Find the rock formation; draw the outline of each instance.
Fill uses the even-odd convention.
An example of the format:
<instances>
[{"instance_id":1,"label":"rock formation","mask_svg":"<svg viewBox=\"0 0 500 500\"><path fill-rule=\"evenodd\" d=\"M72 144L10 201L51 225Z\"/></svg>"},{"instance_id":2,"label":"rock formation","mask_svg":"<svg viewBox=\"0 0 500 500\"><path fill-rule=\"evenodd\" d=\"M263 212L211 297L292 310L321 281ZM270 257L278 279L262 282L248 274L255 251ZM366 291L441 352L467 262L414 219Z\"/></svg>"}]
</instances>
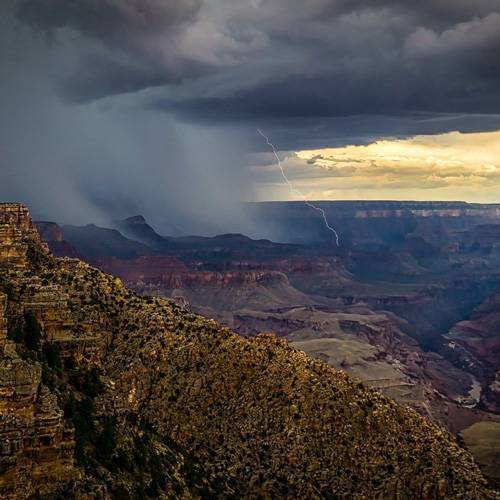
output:
<instances>
[{"instance_id":1,"label":"rock formation","mask_svg":"<svg viewBox=\"0 0 500 500\"><path fill-rule=\"evenodd\" d=\"M82 258L74 246L70 244L64 239L64 235L61 227L57 224L53 222L40 221L36 221L35 226L42 240L47 243L50 250L53 255L59 257Z\"/></svg>"},{"instance_id":2,"label":"rock formation","mask_svg":"<svg viewBox=\"0 0 500 500\"><path fill-rule=\"evenodd\" d=\"M27 208L22 205L14 203L0 203L0 265L23 268L27 263L28 241L36 241L44 251L47 250L46 244L42 244L35 227L32 222Z\"/></svg>"},{"instance_id":3,"label":"rock formation","mask_svg":"<svg viewBox=\"0 0 500 500\"><path fill-rule=\"evenodd\" d=\"M8 499L28 498L36 493L43 495L49 495L65 484L80 477L80 472L74 467L74 431L67 424L55 397L42 382L42 369L39 363L31 363L22 359L17 353L15 343L7 339L7 322L5 316L7 296L0 293L0 497Z\"/></svg>"}]
</instances>

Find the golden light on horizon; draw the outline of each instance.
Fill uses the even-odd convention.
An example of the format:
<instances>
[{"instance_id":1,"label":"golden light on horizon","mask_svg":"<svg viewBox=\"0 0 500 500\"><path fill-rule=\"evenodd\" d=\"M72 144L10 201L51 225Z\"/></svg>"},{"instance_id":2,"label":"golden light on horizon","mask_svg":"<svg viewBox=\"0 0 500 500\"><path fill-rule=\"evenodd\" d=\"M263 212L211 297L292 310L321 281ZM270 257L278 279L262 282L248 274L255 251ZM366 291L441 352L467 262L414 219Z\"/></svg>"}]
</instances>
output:
<instances>
[{"instance_id":1,"label":"golden light on horizon","mask_svg":"<svg viewBox=\"0 0 500 500\"><path fill-rule=\"evenodd\" d=\"M283 160L283 166L294 181L294 185L312 199L403 199L426 200L461 200L475 202L500 202L500 130L492 132L468 133L453 132L436 135L421 135L408 138L379 140L367 145L350 145L339 147L297 151L287 154Z\"/></svg>"}]
</instances>

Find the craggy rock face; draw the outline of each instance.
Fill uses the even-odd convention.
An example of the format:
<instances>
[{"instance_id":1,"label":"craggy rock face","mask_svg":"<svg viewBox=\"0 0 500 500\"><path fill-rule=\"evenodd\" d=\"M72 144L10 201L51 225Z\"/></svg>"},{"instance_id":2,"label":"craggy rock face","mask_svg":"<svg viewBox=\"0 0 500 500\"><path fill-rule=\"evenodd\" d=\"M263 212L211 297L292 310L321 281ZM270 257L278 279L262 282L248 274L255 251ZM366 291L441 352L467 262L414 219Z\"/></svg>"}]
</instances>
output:
<instances>
[{"instance_id":1,"label":"craggy rock face","mask_svg":"<svg viewBox=\"0 0 500 500\"><path fill-rule=\"evenodd\" d=\"M61 242L64 240L64 236L61 227L57 224L53 222L36 221L34 224L40 236L43 241L57 242Z\"/></svg>"},{"instance_id":2,"label":"craggy rock face","mask_svg":"<svg viewBox=\"0 0 500 500\"><path fill-rule=\"evenodd\" d=\"M46 245L42 244L37 231L30 217L28 209L24 205L16 203L0 203L0 264L11 266L22 267L26 265L27 261L28 241L36 242L44 251L48 251Z\"/></svg>"},{"instance_id":3,"label":"craggy rock face","mask_svg":"<svg viewBox=\"0 0 500 500\"><path fill-rule=\"evenodd\" d=\"M46 242L51 252L55 256L59 257L82 258L74 246L65 241L62 229L59 225L53 222L44 222L36 221L34 224L42 240Z\"/></svg>"},{"instance_id":4,"label":"craggy rock face","mask_svg":"<svg viewBox=\"0 0 500 500\"><path fill-rule=\"evenodd\" d=\"M39 236L33 224L27 207L19 203L0 203L0 223L17 229L25 236L34 239L39 240Z\"/></svg>"},{"instance_id":5,"label":"craggy rock face","mask_svg":"<svg viewBox=\"0 0 500 500\"><path fill-rule=\"evenodd\" d=\"M41 496L51 494L62 484L66 484L80 478L81 474L74 464L75 443L73 427L66 422L56 397L42 382L42 368L39 363L26 361L19 356L14 342L8 338L7 295L0 293L0 469L0 497L14 499L27 498L38 492Z\"/></svg>"},{"instance_id":6,"label":"craggy rock face","mask_svg":"<svg viewBox=\"0 0 500 500\"><path fill-rule=\"evenodd\" d=\"M55 259L39 246L27 252L24 267L6 260L0 282L0 425L1 441L0 497L18 499L33 495L87 498L133 497L154 498L262 497L269 498L375 497L428 498L494 498L472 459L446 432L360 383L268 334L245 340L212 320L205 320L162 298L140 298L125 288L120 281L76 260ZM30 224L20 229L21 241L32 238Z\"/></svg>"}]
</instances>

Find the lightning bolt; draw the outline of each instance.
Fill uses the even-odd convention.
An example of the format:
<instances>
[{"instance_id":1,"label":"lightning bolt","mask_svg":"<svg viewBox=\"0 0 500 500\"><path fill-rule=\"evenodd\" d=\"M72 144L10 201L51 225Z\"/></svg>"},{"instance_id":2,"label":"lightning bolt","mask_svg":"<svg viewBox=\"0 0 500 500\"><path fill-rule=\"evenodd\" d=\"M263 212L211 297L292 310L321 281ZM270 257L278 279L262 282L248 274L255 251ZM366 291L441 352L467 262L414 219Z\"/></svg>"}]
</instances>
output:
<instances>
[{"instance_id":1,"label":"lightning bolt","mask_svg":"<svg viewBox=\"0 0 500 500\"><path fill-rule=\"evenodd\" d=\"M257 132L264 138L267 144L272 150L277 162L277 164L280 169L282 176L289 188L292 195L298 195L306 205L320 213L324 222L325 226L334 236L337 247L340 247L339 236L336 230L329 224L325 211L321 208L315 205L308 200L302 192L295 188L291 182L288 178L284 170L280 159L277 153L277 150L274 144L270 142L269 138L257 127Z\"/></svg>"}]
</instances>

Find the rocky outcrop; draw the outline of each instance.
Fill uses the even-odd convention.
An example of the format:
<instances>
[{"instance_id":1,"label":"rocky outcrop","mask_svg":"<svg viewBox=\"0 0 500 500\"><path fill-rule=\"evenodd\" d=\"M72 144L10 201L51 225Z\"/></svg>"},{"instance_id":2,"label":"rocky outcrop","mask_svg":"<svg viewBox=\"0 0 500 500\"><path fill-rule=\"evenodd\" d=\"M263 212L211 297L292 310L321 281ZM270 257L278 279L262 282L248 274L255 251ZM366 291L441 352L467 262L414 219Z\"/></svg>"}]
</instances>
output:
<instances>
[{"instance_id":1,"label":"rocky outcrop","mask_svg":"<svg viewBox=\"0 0 500 500\"><path fill-rule=\"evenodd\" d=\"M57 224L53 222L40 221L36 221L35 226L42 240L46 242L52 254L59 257L81 258L79 252L70 244L64 240L64 235L61 227Z\"/></svg>"},{"instance_id":2,"label":"rocky outcrop","mask_svg":"<svg viewBox=\"0 0 500 500\"><path fill-rule=\"evenodd\" d=\"M31 239L39 242L40 238L31 218L27 207L19 203L0 203L0 224L5 225L9 228L18 230L22 237L22 239Z\"/></svg>"},{"instance_id":3,"label":"rocky outcrop","mask_svg":"<svg viewBox=\"0 0 500 500\"><path fill-rule=\"evenodd\" d=\"M142 215L136 215L117 222L117 227L128 237L147 245L154 250L166 252L170 251L177 246L171 239L161 236L150 226ZM178 231L170 227L168 232L172 235L175 235Z\"/></svg>"},{"instance_id":4,"label":"rocky outcrop","mask_svg":"<svg viewBox=\"0 0 500 500\"><path fill-rule=\"evenodd\" d=\"M55 397L42 382L42 366L37 361L24 359L19 355L16 344L8 335L9 323L7 317L8 311L36 310L39 318L45 322L42 326L47 341L56 334L56 326L63 315L62 301L57 293L39 293L43 288L38 282L38 288L26 275L30 266L30 259L35 258L29 251L34 244L35 254L46 257L48 250L41 242L25 206L18 204L0 204L0 265L3 269L3 280L8 276L17 276L8 290L10 296L0 292L0 496L7 499L28 498L35 494L46 495L78 478L81 474L74 466L74 429L65 422L63 413ZM15 296L19 300L14 305L10 302Z\"/></svg>"},{"instance_id":5,"label":"rocky outcrop","mask_svg":"<svg viewBox=\"0 0 500 500\"><path fill-rule=\"evenodd\" d=\"M32 222L27 208L21 204L15 203L0 203L0 265L21 268L27 264L28 241L37 242L42 251L47 251L46 245L42 244L35 227Z\"/></svg>"},{"instance_id":6,"label":"rocky outcrop","mask_svg":"<svg viewBox=\"0 0 500 500\"><path fill-rule=\"evenodd\" d=\"M7 302L5 295L0 294L0 497L7 499L27 498L36 494L47 495L79 478L81 473L74 467L74 453L75 445L73 428L65 423L63 412L58 405L56 398L42 383L42 371L39 363L31 363L20 358L13 341L7 340L7 333L5 313Z\"/></svg>"},{"instance_id":7,"label":"rocky outcrop","mask_svg":"<svg viewBox=\"0 0 500 500\"><path fill-rule=\"evenodd\" d=\"M145 245L136 241L131 240L125 237L118 231L114 229L103 228L92 224L84 226L64 226L63 231L64 239L81 254L83 258L88 259L103 256L114 256L124 259L133 259L139 256L146 255L154 255L155 253L152 249Z\"/></svg>"},{"instance_id":8,"label":"rocky outcrop","mask_svg":"<svg viewBox=\"0 0 500 500\"><path fill-rule=\"evenodd\" d=\"M92 365L98 364L103 351L103 343L105 339L95 322L85 320L75 321L74 313L68 307L68 296L56 285L43 283L35 278L26 283L19 299L23 311L28 311L34 316L42 333L42 341L56 345L62 358L70 357L80 364Z\"/></svg>"},{"instance_id":9,"label":"rocky outcrop","mask_svg":"<svg viewBox=\"0 0 500 500\"><path fill-rule=\"evenodd\" d=\"M60 226L54 222L44 221L35 221L35 226L39 234L41 239L46 242L64 242L64 237L63 232Z\"/></svg>"}]
</instances>

